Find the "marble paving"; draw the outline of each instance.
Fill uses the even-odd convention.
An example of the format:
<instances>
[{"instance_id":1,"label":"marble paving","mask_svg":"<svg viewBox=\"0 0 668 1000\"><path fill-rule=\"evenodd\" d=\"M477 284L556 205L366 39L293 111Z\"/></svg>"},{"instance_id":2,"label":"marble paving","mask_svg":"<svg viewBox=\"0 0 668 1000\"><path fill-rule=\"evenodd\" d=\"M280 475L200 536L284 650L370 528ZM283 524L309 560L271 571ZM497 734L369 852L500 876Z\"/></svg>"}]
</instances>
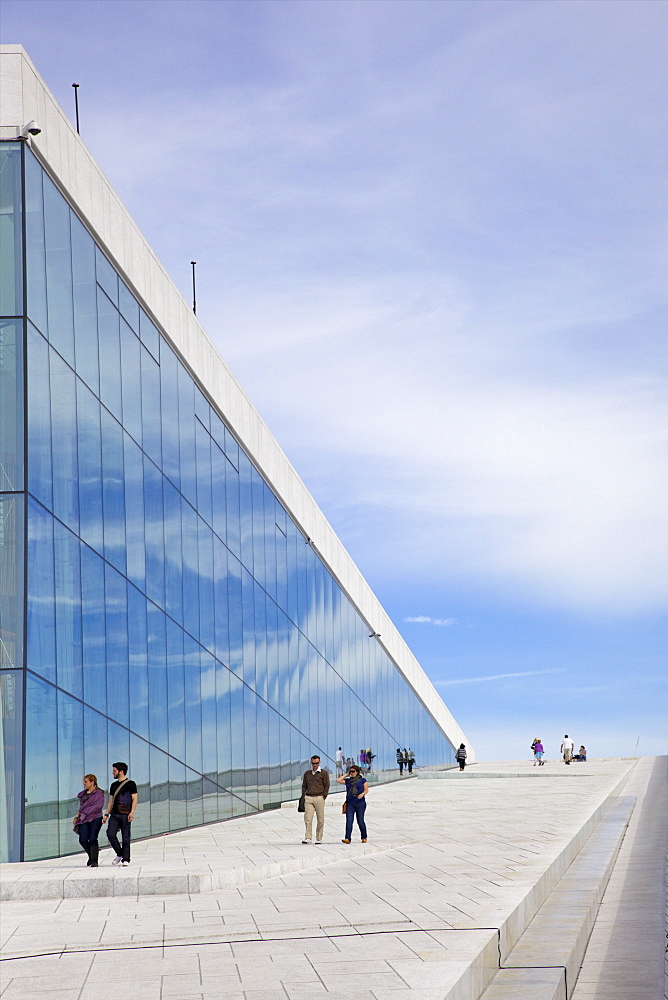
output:
<instances>
[{"instance_id":1,"label":"marble paving","mask_svg":"<svg viewBox=\"0 0 668 1000\"><path fill-rule=\"evenodd\" d=\"M637 766L635 760L590 761L577 770L555 762L549 766L554 780L516 780L511 774L468 780L434 781L413 780L372 788L367 813L370 841L378 853L352 857L341 843L342 819L336 803L328 810L324 848L300 845L304 825L294 809L283 809L133 845L133 864L157 879L208 865L220 869L236 857L241 864L256 863L259 857L276 862L322 851L325 862L293 873L209 892L169 892L169 881L157 895L97 896L18 900L2 903L1 999L84 1000L110 987L161 1000L309 1000L322 996L382 1000L476 1000L498 967L499 947L511 947L593 829L594 819ZM21 866L21 877L43 878L45 872L75 872L83 856ZM532 772L531 761L512 766L523 778ZM108 850L96 874L108 867Z\"/></svg>"}]
</instances>

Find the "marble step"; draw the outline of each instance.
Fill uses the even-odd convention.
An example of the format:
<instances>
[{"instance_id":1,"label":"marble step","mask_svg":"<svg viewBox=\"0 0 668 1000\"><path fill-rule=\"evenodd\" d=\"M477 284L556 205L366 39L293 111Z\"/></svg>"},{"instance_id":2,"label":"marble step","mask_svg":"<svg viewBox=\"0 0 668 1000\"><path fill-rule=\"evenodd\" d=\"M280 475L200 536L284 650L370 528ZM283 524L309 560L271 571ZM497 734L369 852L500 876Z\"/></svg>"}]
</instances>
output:
<instances>
[{"instance_id":1,"label":"marble step","mask_svg":"<svg viewBox=\"0 0 668 1000\"><path fill-rule=\"evenodd\" d=\"M501 962L501 968L479 1000L569 1000L572 995L599 907L613 868L635 804L635 799L621 796L607 813L510 952Z\"/></svg>"}]
</instances>

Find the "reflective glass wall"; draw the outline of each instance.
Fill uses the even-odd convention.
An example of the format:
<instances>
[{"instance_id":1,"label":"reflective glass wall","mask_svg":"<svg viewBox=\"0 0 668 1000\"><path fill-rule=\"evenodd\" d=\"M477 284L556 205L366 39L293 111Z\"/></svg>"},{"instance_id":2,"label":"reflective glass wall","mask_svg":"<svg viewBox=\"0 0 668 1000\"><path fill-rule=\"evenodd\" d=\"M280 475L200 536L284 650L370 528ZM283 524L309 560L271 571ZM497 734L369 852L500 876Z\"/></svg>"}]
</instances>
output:
<instances>
[{"instance_id":1,"label":"reflective glass wall","mask_svg":"<svg viewBox=\"0 0 668 1000\"><path fill-rule=\"evenodd\" d=\"M82 774L92 772L106 785L112 760L127 759L140 793L134 837L227 818L277 804L296 795L310 754L317 751L331 770L337 746L356 758L362 748L372 748L374 773L383 780L396 776L395 747L412 746L420 765L452 765L453 749L225 424L33 155L24 149L26 322L19 324L19 341L25 344L27 451L25 516L15 535L25 549L25 601L13 611L17 634L26 634L19 666L25 666L25 859L49 857L78 849L70 824ZM22 413L19 374L9 404Z\"/></svg>"}]
</instances>

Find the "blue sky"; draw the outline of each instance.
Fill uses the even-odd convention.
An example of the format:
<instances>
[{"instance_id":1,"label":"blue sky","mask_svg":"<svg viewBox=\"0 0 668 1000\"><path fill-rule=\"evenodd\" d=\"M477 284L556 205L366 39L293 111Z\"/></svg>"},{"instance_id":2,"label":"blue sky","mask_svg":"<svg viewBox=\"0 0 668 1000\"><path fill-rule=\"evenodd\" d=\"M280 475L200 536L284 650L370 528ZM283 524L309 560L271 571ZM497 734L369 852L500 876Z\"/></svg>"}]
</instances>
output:
<instances>
[{"instance_id":1,"label":"blue sky","mask_svg":"<svg viewBox=\"0 0 668 1000\"><path fill-rule=\"evenodd\" d=\"M82 136L185 295L190 298L190 259L198 260L198 315L483 759L520 758L536 734L554 754L565 731L600 755L652 753L667 753L666 610L668 591L666 433L667 203L665 46L668 5L660 0L624 2L404 0L77 2L3 0L3 41L22 43L62 105L73 115L72 82L79 82Z\"/></svg>"}]
</instances>

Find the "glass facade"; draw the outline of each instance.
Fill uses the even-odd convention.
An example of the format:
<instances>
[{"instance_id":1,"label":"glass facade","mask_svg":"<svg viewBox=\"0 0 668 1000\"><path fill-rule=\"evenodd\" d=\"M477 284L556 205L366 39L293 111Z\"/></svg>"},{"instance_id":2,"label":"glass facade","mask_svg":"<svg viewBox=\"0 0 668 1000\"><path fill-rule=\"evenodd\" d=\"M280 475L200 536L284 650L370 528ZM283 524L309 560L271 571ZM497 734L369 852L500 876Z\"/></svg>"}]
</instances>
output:
<instances>
[{"instance_id":1,"label":"glass facade","mask_svg":"<svg viewBox=\"0 0 668 1000\"><path fill-rule=\"evenodd\" d=\"M1 740L0 793L6 804L0 837L2 860L37 859L78 850L70 823L83 773L92 772L106 785L112 760L127 760L140 792L134 837L230 818L295 798L310 755L317 751L331 770L338 745L351 757L371 746L377 780L395 778L395 747L411 745L420 764L453 765L453 748L305 537L178 356L25 144L0 145L2 278L0 334L0 658Z\"/></svg>"}]
</instances>

